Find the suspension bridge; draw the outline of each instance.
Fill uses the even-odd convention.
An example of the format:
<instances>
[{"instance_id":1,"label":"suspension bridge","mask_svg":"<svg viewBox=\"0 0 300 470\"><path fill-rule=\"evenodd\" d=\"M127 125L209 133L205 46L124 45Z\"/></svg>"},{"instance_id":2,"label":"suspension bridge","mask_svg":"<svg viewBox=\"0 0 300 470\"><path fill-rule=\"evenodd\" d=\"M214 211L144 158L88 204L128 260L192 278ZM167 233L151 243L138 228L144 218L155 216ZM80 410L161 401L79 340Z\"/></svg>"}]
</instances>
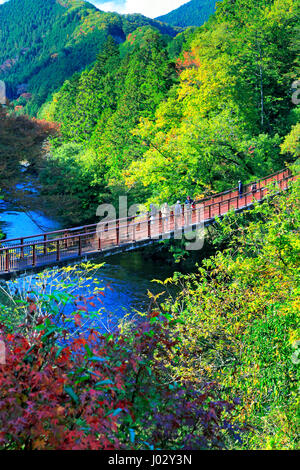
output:
<instances>
[{"instance_id":1,"label":"suspension bridge","mask_svg":"<svg viewBox=\"0 0 300 470\"><path fill-rule=\"evenodd\" d=\"M91 258L97 256L108 256L127 251L134 250L166 238L171 238L183 232L194 231L201 226L214 223L217 217L222 217L228 212L233 210L237 212L249 209L253 206L254 201L263 201L267 195L270 186L274 186L280 191L287 190L295 177L288 168L256 181L255 189L251 184L243 186L243 191L241 195L237 188L197 201L193 207L189 209L183 204L179 215L171 210L167 217L160 212L154 217L149 213L141 216L137 216L103 222L96 224L60 230L12 239L6 239L0 242L0 278L9 278L36 269L57 266L78 260Z\"/></svg>"}]
</instances>

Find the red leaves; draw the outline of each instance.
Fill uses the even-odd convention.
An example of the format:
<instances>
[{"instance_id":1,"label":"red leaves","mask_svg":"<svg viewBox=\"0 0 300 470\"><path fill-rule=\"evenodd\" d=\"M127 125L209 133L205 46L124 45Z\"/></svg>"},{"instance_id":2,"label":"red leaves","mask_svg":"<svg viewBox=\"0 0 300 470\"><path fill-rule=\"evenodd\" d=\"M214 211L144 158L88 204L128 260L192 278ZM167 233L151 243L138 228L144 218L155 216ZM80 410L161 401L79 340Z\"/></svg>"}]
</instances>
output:
<instances>
[{"instance_id":1,"label":"red leaves","mask_svg":"<svg viewBox=\"0 0 300 470\"><path fill-rule=\"evenodd\" d=\"M88 312L88 308L84 306L78 306L78 310L81 311L83 311Z\"/></svg>"},{"instance_id":2,"label":"red leaves","mask_svg":"<svg viewBox=\"0 0 300 470\"><path fill-rule=\"evenodd\" d=\"M253 155L255 152L255 146L253 146L251 145L248 149L249 154Z\"/></svg>"},{"instance_id":3,"label":"red leaves","mask_svg":"<svg viewBox=\"0 0 300 470\"><path fill-rule=\"evenodd\" d=\"M81 323L82 319L80 315L78 314L77 313L74 317L74 321L76 326L79 327L81 326Z\"/></svg>"},{"instance_id":4,"label":"red leaves","mask_svg":"<svg viewBox=\"0 0 300 470\"><path fill-rule=\"evenodd\" d=\"M141 434L135 433L135 442L140 449L144 440L160 448L163 442L167 442L170 448L197 446L197 439L209 447L209 443L218 441L221 427L221 413L227 405L220 402L214 402L215 384L210 384L199 394L191 384L167 386L164 366L167 362L169 349L176 344L172 338L172 331L167 321L157 320L153 326L149 321L136 327L136 332L128 337L117 333L104 337L94 330L90 331L89 338L80 337L70 342L69 346L59 348L41 340L46 336L43 330L38 338L30 338L30 342L21 336L6 335L7 365L0 367L0 448L76 450L84 449L99 450L134 449L129 432L135 425ZM81 316L77 314L75 321L80 325ZM153 312L152 318L158 318L157 312Z\"/></svg>"},{"instance_id":5,"label":"red leaves","mask_svg":"<svg viewBox=\"0 0 300 470\"><path fill-rule=\"evenodd\" d=\"M195 50L190 50L192 51L184 51L183 54L183 59L178 58L176 62L176 69L178 73L182 73L181 72L186 69L199 68L201 64L200 63L198 57L197 59L197 54Z\"/></svg>"},{"instance_id":6,"label":"red leaves","mask_svg":"<svg viewBox=\"0 0 300 470\"><path fill-rule=\"evenodd\" d=\"M80 350L83 346L84 347L87 343L86 339L82 338L76 338L78 339L74 339L73 344L73 350L76 351Z\"/></svg>"},{"instance_id":7,"label":"red leaves","mask_svg":"<svg viewBox=\"0 0 300 470\"><path fill-rule=\"evenodd\" d=\"M158 311L154 311L150 313L150 318L156 318L160 316L160 312Z\"/></svg>"},{"instance_id":8,"label":"red leaves","mask_svg":"<svg viewBox=\"0 0 300 470\"><path fill-rule=\"evenodd\" d=\"M32 300L28 307L28 313L31 314L35 313L37 311L37 307L35 303Z\"/></svg>"}]
</instances>

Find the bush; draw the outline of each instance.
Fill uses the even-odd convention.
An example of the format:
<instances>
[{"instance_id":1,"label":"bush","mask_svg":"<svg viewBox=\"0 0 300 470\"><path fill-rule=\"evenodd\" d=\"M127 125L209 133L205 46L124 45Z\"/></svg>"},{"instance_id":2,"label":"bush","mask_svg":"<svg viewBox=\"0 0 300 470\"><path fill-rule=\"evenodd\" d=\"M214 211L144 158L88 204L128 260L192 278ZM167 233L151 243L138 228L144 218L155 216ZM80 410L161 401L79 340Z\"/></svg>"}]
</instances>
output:
<instances>
[{"instance_id":1,"label":"bush","mask_svg":"<svg viewBox=\"0 0 300 470\"><path fill-rule=\"evenodd\" d=\"M133 331L127 328L127 333L106 335L91 330L88 338L81 337L71 340L67 346L57 346L58 340L65 338L63 329L59 331L49 319L35 328L40 333L29 338L16 334L6 334L3 326L3 337L7 350L6 364L0 367L0 449L104 449L182 449L222 448L224 444L223 432L231 432L231 426L224 416L233 406L219 399L216 384L204 382L196 388L190 383L177 383L170 379L165 367L169 360L170 352L179 348L179 343L172 339L170 333L174 322L154 312L149 319ZM75 320L80 323L79 314Z\"/></svg>"}]
</instances>

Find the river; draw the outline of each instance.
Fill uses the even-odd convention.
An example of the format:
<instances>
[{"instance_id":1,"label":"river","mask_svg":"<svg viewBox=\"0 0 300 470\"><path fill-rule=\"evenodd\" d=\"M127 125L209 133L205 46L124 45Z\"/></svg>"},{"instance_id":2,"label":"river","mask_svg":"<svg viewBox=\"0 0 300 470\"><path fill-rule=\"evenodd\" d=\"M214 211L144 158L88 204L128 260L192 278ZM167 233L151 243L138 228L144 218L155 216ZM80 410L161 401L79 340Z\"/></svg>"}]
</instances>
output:
<instances>
[{"instance_id":1,"label":"river","mask_svg":"<svg viewBox=\"0 0 300 470\"><path fill-rule=\"evenodd\" d=\"M106 262L97 276L100 281L100 287L105 287L105 292L100 307L116 318L120 318L136 309L141 310L146 308L149 301L148 290L155 293L162 290L160 286L150 281L154 279L163 279L172 276L174 270L168 264L156 261L151 256L145 257L139 250L104 259L100 257L95 259L96 263ZM32 177L24 175L24 180L22 184L17 185L14 199L10 202L0 201L0 225L7 238L15 238L53 230L61 228L59 222L47 216L43 210L37 210L39 199L39 194ZM23 195L26 191L26 210L20 209L20 200L24 200ZM18 279L20 285L24 285L24 278ZM31 274L28 278L32 282ZM83 293L81 288L78 294Z\"/></svg>"}]
</instances>

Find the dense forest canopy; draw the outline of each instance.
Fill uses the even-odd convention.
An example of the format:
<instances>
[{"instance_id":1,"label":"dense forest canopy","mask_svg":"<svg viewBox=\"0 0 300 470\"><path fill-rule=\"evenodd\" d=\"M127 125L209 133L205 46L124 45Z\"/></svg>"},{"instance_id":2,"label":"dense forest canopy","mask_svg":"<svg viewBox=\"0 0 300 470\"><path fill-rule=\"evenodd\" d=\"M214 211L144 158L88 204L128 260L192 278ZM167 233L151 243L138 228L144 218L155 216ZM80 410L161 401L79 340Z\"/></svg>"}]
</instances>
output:
<instances>
[{"instance_id":1,"label":"dense forest canopy","mask_svg":"<svg viewBox=\"0 0 300 470\"><path fill-rule=\"evenodd\" d=\"M184 27L193 26L200 26L204 24L215 10L217 0L191 0L183 5L177 9L165 15L158 17L157 19L164 22L174 26Z\"/></svg>"},{"instance_id":2,"label":"dense forest canopy","mask_svg":"<svg viewBox=\"0 0 300 470\"><path fill-rule=\"evenodd\" d=\"M296 36L298 25L299 6L291 0L258 1L250 0L233 2L225 0L218 4L217 13L201 28L190 28L170 41L149 26L140 27L128 35L126 42L119 46L112 37L107 41L94 66L72 77L39 111L40 118L61 123L61 137L53 143L52 167L45 169L42 176L46 190L51 192L54 199L59 196L59 191L70 195L70 204L78 214L72 212L69 220L78 223L83 209L87 220L93 218L96 206L101 202L115 201L121 192L127 194L133 202L175 202L186 197L187 193L197 196L228 189L239 180L250 181L282 168L286 162L293 161L297 153L299 109L292 99L292 84L296 79L299 68ZM51 176L54 172L56 176L56 186ZM65 173L70 172L71 178L66 180Z\"/></svg>"},{"instance_id":3,"label":"dense forest canopy","mask_svg":"<svg viewBox=\"0 0 300 470\"><path fill-rule=\"evenodd\" d=\"M83 69L94 61L108 35L112 35L118 43L122 42L126 39L126 35L133 31L139 26L150 25L157 29L164 34L175 36L179 30L155 20L150 19L138 14L124 15L102 12L93 5L87 2L76 0L12 0L0 6L0 79L6 81L10 99L22 96L16 106L25 106L25 110L32 115L36 114L39 108L50 94L62 85L65 79L69 77L75 72Z\"/></svg>"}]
</instances>

